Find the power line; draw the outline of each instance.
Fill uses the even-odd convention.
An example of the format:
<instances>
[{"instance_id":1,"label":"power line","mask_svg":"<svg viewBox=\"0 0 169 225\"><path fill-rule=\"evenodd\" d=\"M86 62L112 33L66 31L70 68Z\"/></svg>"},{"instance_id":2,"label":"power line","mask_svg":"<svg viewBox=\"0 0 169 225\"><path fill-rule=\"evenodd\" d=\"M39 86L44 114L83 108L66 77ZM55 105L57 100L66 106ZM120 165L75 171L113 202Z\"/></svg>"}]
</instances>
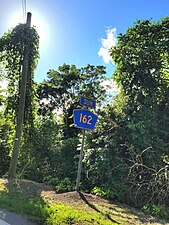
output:
<instances>
[{"instance_id":1,"label":"power line","mask_svg":"<svg viewBox=\"0 0 169 225\"><path fill-rule=\"evenodd\" d=\"M26 0L21 0L22 2L22 6L23 16L24 22L26 22L27 8L27 4Z\"/></svg>"}]
</instances>

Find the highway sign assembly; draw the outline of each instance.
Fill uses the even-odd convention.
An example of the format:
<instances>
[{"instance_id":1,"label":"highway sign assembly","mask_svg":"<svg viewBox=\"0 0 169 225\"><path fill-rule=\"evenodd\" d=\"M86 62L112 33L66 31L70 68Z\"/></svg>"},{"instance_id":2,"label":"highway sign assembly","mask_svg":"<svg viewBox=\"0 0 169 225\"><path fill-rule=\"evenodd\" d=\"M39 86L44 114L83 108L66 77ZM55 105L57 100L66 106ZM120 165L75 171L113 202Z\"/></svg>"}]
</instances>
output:
<instances>
[{"instance_id":1,"label":"highway sign assembly","mask_svg":"<svg viewBox=\"0 0 169 225\"><path fill-rule=\"evenodd\" d=\"M94 130L94 128L98 118L98 116L92 112L86 109L75 109L73 112L74 126L82 129L82 134L83 134L82 138L82 142L79 159L77 177L75 190L78 191L79 191L80 179L81 173L82 163L84 148L85 130ZM96 108L96 104L95 100L91 100L85 97L81 96L80 101L80 105L94 109Z\"/></svg>"}]
</instances>

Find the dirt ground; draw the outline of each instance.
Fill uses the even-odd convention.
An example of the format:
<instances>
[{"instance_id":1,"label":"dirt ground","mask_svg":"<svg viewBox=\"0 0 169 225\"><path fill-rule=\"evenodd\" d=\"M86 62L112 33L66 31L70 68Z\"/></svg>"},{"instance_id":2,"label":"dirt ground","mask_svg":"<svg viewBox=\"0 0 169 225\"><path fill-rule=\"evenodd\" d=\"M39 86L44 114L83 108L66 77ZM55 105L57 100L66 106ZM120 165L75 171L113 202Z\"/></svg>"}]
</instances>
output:
<instances>
[{"instance_id":1,"label":"dirt ground","mask_svg":"<svg viewBox=\"0 0 169 225\"><path fill-rule=\"evenodd\" d=\"M37 195L48 203L61 203L65 205L69 206L75 209L79 209L87 212L91 214L95 212L100 213L105 216L109 215L111 219L116 221L119 217L124 219L127 223L141 225L143 224L160 225L162 224L169 225L169 224L162 221L157 221L152 217L144 214L140 211L128 206L124 204L116 203L112 201L94 195L81 192L76 192L76 191L64 193L60 194L55 192L54 187L45 184L37 183L32 181L20 179L19 180L11 181L0 179L0 184L4 183L4 187L7 187L11 189L14 188L19 192L25 193L29 196L33 196Z\"/></svg>"}]
</instances>

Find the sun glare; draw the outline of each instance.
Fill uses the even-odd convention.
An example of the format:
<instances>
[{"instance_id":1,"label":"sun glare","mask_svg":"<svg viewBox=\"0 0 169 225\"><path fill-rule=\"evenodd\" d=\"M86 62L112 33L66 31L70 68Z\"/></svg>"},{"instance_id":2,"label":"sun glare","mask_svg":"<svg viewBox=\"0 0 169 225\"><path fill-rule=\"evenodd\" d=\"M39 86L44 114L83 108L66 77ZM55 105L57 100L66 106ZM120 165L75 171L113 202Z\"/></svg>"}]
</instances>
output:
<instances>
[{"instance_id":1,"label":"sun glare","mask_svg":"<svg viewBox=\"0 0 169 225\"><path fill-rule=\"evenodd\" d=\"M49 42L50 36L48 25L44 18L38 13L36 12L30 12L32 13L31 22L31 26L34 26L37 31L40 38L40 51L41 51L45 50ZM26 22L26 18L24 18L22 13L19 11L16 13L11 15L11 16L8 21L9 21L7 25L9 29L14 27L21 23L25 23Z\"/></svg>"}]
</instances>

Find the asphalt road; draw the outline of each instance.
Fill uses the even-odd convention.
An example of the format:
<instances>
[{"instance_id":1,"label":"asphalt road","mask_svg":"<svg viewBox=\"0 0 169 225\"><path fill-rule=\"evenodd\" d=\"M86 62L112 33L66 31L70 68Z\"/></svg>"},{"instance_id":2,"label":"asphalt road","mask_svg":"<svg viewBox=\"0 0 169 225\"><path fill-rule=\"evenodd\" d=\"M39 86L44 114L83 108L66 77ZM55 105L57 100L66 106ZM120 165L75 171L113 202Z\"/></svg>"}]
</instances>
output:
<instances>
[{"instance_id":1,"label":"asphalt road","mask_svg":"<svg viewBox=\"0 0 169 225\"><path fill-rule=\"evenodd\" d=\"M23 215L21 215L11 212L8 211L3 209L0 209L0 225L36 225L29 220L31 219Z\"/></svg>"}]
</instances>

